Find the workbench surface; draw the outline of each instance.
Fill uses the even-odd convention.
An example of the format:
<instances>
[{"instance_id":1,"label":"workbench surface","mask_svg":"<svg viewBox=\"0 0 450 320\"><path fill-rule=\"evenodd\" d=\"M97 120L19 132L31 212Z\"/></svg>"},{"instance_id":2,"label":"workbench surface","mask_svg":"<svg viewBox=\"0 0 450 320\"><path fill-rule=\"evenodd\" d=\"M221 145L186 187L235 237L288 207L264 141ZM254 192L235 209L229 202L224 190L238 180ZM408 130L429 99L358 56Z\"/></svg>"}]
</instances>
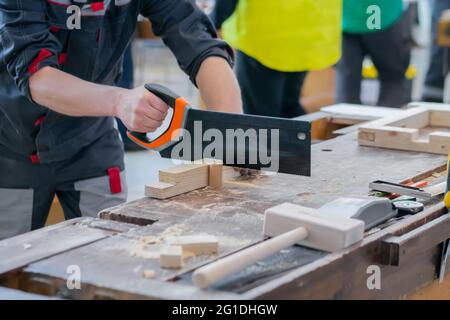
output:
<instances>
[{"instance_id":1,"label":"workbench surface","mask_svg":"<svg viewBox=\"0 0 450 320\"><path fill-rule=\"evenodd\" d=\"M367 195L369 182L376 180L403 182L418 180L445 169L446 157L430 154L390 150L358 146L355 132L338 138L317 144L312 147L312 177L303 177L281 174L270 174L247 178L237 177L226 179L224 189L219 191L208 188L191 192L168 200L142 199L103 211L100 216L104 222L79 222L72 225L89 225L88 240L85 244L72 245L46 257L37 255L32 259L23 259L21 264L5 266L0 261L0 274L21 278L24 286L33 286L37 278L52 283L50 293L61 293L60 287L67 277L67 265L74 264L80 267L86 289L81 293L64 292L63 296L71 298L97 297L102 295L121 298L232 298L398 298L435 279L440 243L450 236L450 231L443 228L449 222L441 204L430 204L425 212L388 224L382 229L373 230L362 242L341 252L331 254L297 246L291 247L232 276L208 291L195 289L190 280L191 272L199 266L263 240L261 233L264 210L285 201L316 208L339 197ZM133 256L140 237L149 235L164 237L205 233L218 236L221 250L217 256L191 258L182 270L174 271L159 269L158 260ZM368 265L380 265L384 282L381 290L369 290L366 285ZM426 227L435 220L430 232L419 232L409 238L407 233L421 227ZM143 270L155 270L155 279L143 278ZM417 246L417 238L430 233L436 236L428 237ZM401 244L407 250L401 254L396 251ZM0 242L0 256L6 252ZM19 244L28 241L25 234ZM104 231L112 232L105 237Z\"/></svg>"}]
</instances>

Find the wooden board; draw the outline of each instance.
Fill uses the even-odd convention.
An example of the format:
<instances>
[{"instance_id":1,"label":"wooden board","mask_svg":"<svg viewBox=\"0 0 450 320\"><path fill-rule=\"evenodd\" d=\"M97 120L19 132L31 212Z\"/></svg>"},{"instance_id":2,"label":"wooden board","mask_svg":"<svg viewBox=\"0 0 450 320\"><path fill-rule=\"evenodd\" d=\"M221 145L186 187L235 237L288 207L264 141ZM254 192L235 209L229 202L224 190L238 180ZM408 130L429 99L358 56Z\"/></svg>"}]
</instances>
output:
<instances>
[{"instance_id":1,"label":"wooden board","mask_svg":"<svg viewBox=\"0 0 450 320\"><path fill-rule=\"evenodd\" d=\"M0 275L22 267L34 262L53 255L106 238L114 232L108 230L88 227L93 218L80 218L28 233L4 240L0 244L0 257L9 257L0 259Z\"/></svg>"},{"instance_id":2,"label":"wooden board","mask_svg":"<svg viewBox=\"0 0 450 320\"><path fill-rule=\"evenodd\" d=\"M422 104L397 115L372 122L359 127L359 131L358 140L360 145L402 150L424 152L438 154L448 154L450 147L450 105L434 104Z\"/></svg>"},{"instance_id":3,"label":"wooden board","mask_svg":"<svg viewBox=\"0 0 450 320\"><path fill-rule=\"evenodd\" d=\"M328 114L333 118L337 118L353 120L357 122L373 121L382 118L393 116L403 112L403 110L394 108L383 107L367 106L351 104L337 104L335 105L329 106L321 108L321 112L324 112Z\"/></svg>"}]
</instances>

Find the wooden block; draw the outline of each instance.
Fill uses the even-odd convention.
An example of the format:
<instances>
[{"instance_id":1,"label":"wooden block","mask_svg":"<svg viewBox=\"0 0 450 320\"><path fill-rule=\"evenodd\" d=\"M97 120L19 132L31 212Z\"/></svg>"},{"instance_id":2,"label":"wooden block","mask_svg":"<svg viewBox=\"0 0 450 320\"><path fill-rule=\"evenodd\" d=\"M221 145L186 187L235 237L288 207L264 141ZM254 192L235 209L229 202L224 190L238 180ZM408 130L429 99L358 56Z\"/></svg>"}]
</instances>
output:
<instances>
[{"instance_id":1,"label":"wooden block","mask_svg":"<svg viewBox=\"0 0 450 320\"><path fill-rule=\"evenodd\" d=\"M154 270L144 270L143 274L144 278L151 279L155 278L156 274Z\"/></svg>"},{"instance_id":2,"label":"wooden block","mask_svg":"<svg viewBox=\"0 0 450 320\"><path fill-rule=\"evenodd\" d=\"M208 184L208 164L183 164L159 171L159 178L160 182L168 183L172 184L185 183L187 180L204 181L204 185Z\"/></svg>"},{"instance_id":3,"label":"wooden block","mask_svg":"<svg viewBox=\"0 0 450 320\"><path fill-rule=\"evenodd\" d=\"M221 189L223 186L223 165L224 164L220 163L209 164L209 186L216 189Z\"/></svg>"},{"instance_id":4,"label":"wooden block","mask_svg":"<svg viewBox=\"0 0 450 320\"><path fill-rule=\"evenodd\" d=\"M181 268L183 265L183 254L182 247L180 246L168 246L161 250L160 255L160 265L162 268L177 269Z\"/></svg>"},{"instance_id":5,"label":"wooden block","mask_svg":"<svg viewBox=\"0 0 450 320\"><path fill-rule=\"evenodd\" d=\"M387 125L394 127L404 127L417 129L425 127L429 124L429 113L427 109L423 109L415 108L408 111L397 116L390 117L386 118Z\"/></svg>"},{"instance_id":6,"label":"wooden block","mask_svg":"<svg viewBox=\"0 0 450 320\"><path fill-rule=\"evenodd\" d=\"M450 112L446 111L430 111L430 118L429 125L435 127L445 127L449 128L450 126Z\"/></svg>"},{"instance_id":7,"label":"wooden block","mask_svg":"<svg viewBox=\"0 0 450 320\"><path fill-rule=\"evenodd\" d=\"M215 236L209 235L192 235L188 236L184 236L176 238L175 240L171 242L172 245L179 246L183 249L183 252L186 251L193 253L194 255L211 254L217 253L219 245L218 240Z\"/></svg>"},{"instance_id":8,"label":"wooden block","mask_svg":"<svg viewBox=\"0 0 450 320\"><path fill-rule=\"evenodd\" d=\"M158 199L165 199L174 196L178 194L174 189L176 185L165 183L160 182L156 182L151 184L150 184L145 187L145 194L146 196Z\"/></svg>"},{"instance_id":9,"label":"wooden block","mask_svg":"<svg viewBox=\"0 0 450 320\"><path fill-rule=\"evenodd\" d=\"M204 160L206 161L201 163L185 164L159 171L159 182L150 184L145 187L145 194L146 196L158 199L166 199L198 189L203 188L209 185L214 188L220 189L222 186L222 162L213 160Z\"/></svg>"}]
</instances>

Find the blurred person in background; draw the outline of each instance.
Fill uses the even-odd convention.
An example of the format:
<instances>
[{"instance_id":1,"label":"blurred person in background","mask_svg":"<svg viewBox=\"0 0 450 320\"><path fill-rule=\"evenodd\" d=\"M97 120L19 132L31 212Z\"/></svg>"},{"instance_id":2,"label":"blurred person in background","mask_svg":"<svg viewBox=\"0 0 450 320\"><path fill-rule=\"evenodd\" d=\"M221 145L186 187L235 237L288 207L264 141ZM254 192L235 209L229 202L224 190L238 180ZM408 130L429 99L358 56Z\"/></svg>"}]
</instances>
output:
<instances>
[{"instance_id":1,"label":"blurred person in background","mask_svg":"<svg viewBox=\"0 0 450 320\"><path fill-rule=\"evenodd\" d=\"M223 38L237 50L236 59L236 73L241 89L244 109L245 113L268 116L291 118L305 113L300 103L300 93L307 71L324 69L336 63L340 56L342 0L298 0L294 1L278 0L267 1L255 0L217 0L211 17L217 28L221 30Z\"/></svg>"},{"instance_id":2,"label":"blurred person in background","mask_svg":"<svg viewBox=\"0 0 450 320\"><path fill-rule=\"evenodd\" d=\"M438 45L437 40L437 34L438 24L443 12L446 10L450 9L450 0L431 0L432 12L432 44L430 60L430 65L426 76L423 96L422 100L430 102L443 102L443 91L445 75L450 65L450 55L444 56L444 48Z\"/></svg>"},{"instance_id":3,"label":"blurred person in background","mask_svg":"<svg viewBox=\"0 0 450 320\"><path fill-rule=\"evenodd\" d=\"M380 90L377 105L391 107L400 107L410 101L410 92L405 74L409 66L411 53L410 30L410 20L404 9L402 0L344 0L342 58L337 66L336 93L336 99L338 103L346 103L361 104L361 88L363 59L367 56L371 58L378 72L380 84Z\"/></svg>"}]
</instances>

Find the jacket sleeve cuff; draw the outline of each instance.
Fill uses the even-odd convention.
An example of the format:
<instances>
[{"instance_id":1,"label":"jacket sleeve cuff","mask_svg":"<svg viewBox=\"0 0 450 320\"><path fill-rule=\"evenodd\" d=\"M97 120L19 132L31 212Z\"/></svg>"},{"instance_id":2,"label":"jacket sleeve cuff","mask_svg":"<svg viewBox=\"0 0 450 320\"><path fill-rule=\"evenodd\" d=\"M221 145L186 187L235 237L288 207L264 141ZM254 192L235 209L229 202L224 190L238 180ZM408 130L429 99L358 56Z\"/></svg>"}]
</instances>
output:
<instances>
[{"instance_id":1,"label":"jacket sleeve cuff","mask_svg":"<svg viewBox=\"0 0 450 320\"><path fill-rule=\"evenodd\" d=\"M32 57L31 63L25 64L29 61L24 58L23 63L18 63L17 66L22 66L21 71L17 70L16 74L15 81L19 89L30 101L34 102L31 95L29 84L30 77L37 72L43 68L50 66L55 68L60 69L60 65L58 59L58 55L51 51L47 49L41 49L37 54Z\"/></svg>"},{"instance_id":2,"label":"jacket sleeve cuff","mask_svg":"<svg viewBox=\"0 0 450 320\"><path fill-rule=\"evenodd\" d=\"M199 71L202 64L207 58L212 57L219 57L225 59L229 64L232 69L234 65L234 51L229 47L227 46L224 48L215 47L205 52L198 57L190 68L190 72L189 76L192 83L197 87L196 79Z\"/></svg>"}]
</instances>

